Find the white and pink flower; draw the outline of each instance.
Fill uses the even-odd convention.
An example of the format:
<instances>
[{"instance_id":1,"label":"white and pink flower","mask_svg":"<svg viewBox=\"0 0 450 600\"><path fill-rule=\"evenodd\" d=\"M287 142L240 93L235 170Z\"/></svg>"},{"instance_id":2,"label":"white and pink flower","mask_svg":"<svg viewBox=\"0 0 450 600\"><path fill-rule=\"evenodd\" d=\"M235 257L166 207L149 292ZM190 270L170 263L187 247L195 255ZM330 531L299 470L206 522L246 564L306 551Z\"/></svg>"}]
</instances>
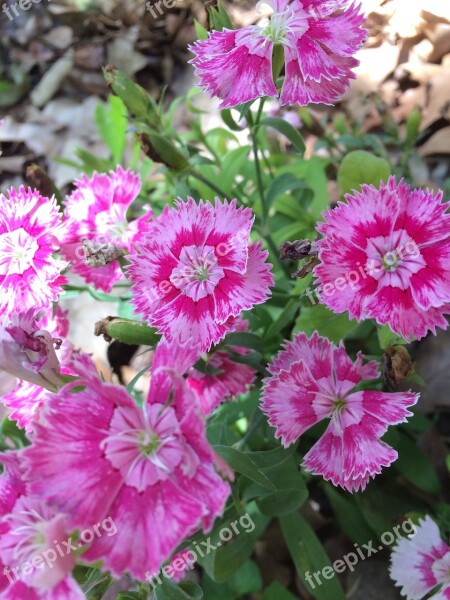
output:
<instances>
[{"instance_id":1,"label":"white and pink flower","mask_svg":"<svg viewBox=\"0 0 450 600\"><path fill-rule=\"evenodd\" d=\"M25 312L30 309L48 308L52 302L57 300L59 294L63 291L61 285L66 281L60 274L67 264L54 256L60 245L59 240L63 234L62 215L59 213L55 198L50 199L41 196L37 190L27 189L21 186L18 190L10 189L7 196L0 193L0 314L8 319L19 310Z\"/></svg>"},{"instance_id":2,"label":"white and pink flower","mask_svg":"<svg viewBox=\"0 0 450 600\"><path fill-rule=\"evenodd\" d=\"M308 429L324 419L329 419L329 424L324 434L304 457L303 466L313 474L320 475L351 492L363 490L371 479L397 459L397 452L379 439L386 433L388 426L405 422L407 417L413 415L406 409L417 402L418 395L410 392L388 393L368 390L354 391L355 386L365 380L378 377L376 362L363 363L363 355L359 353L356 361L352 362L343 345L337 347L327 339L315 333L309 338L301 332L282 350L268 367L271 376L265 379L262 398L262 410L268 417L269 424L276 428L276 435L285 447L293 443Z\"/></svg>"},{"instance_id":3,"label":"white and pink flower","mask_svg":"<svg viewBox=\"0 0 450 600\"><path fill-rule=\"evenodd\" d=\"M432 591L437 591L428 600L450 600L450 547L442 540L437 524L427 515L424 519L420 520L414 536L400 539L392 553L391 558L390 576L401 589L401 593L408 600L421 600Z\"/></svg>"},{"instance_id":4,"label":"white and pink flower","mask_svg":"<svg viewBox=\"0 0 450 600\"><path fill-rule=\"evenodd\" d=\"M420 340L430 330L435 334L437 326L445 330L449 325L444 315L450 314L450 274L448 268L450 257L450 222L449 203L442 203L442 191L434 195L430 190L412 189L402 181L398 183L393 176L377 190L373 185L363 185L361 191L346 196L346 202L339 202L337 208L327 210L324 214L325 223L320 223L316 229L324 236L320 243L319 264L314 270L322 300L335 313L348 312L350 318L360 320L373 318L380 324L388 324L392 331L408 339L412 337Z\"/></svg>"},{"instance_id":5,"label":"white and pink flower","mask_svg":"<svg viewBox=\"0 0 450 600\"><path fill-rule=\"evenodd\" d=\"M251 25L235 30L212 31L207 39L198 41L189 48L196 55L191 61L195 67L201 87L211 95L222 99L221 108L228 108L265 96L279 98L273 75L273 57L275 48L281 46L284 52L285 76L280 97L281 104L301 104L318 103L331 104L342 96L354 75L352 69L359 64L354 55L365 40L366 32L362 27L364 17L356 5L340 8L339 3L326 0L264 0L273 10L270 20L261 25Z\"/></svg>"},{"instance_id":6,"label":"white and pink flower","mask_svg":"<svg viewBox=\"0 0 450 600\"><path fill-rule=\"evenodd\" d=\"M195 397L181 376L187 366L176 372L180 360L184 361L191 353L185 349L169 346L162 340L155 353L148 401L139 408L125 389L100 380L88 356L79 356L76 368L81 378L74 385L85 385L85 389L70 395L68 386L48 401L40 423L36 423L32 446L25 451L31 490L70 515L77 528L97 522L107 515L114 519L118 530L115 539L104 537L95 540L82 558L89 561L103 560L104 566L117 576L129 571L136 579L144 580L147 572L156 572L182 541L201 527L209 531L215 518L222 513L230 488L215 471L216 457L206 439L203 419Z\"/></svg>"},{"instance_id":7,"label":"white and pink flower","mask_svg":"<svg viewBox=\"0 0 450 600\"><path fill-rule=\"evenodd\" d=\"M249 238L253 220L251 209L237 208L235 200L221 202L217 199L214 205L202 201L198 204L191 198L186 202L179 200L174 208L165 207L163 213L151 223L144 239L136 247L138 253L128 257L131 264L128 271L132 283L133 303L139 313L171 341L182 343L188 342L200 345L200 351L209 350L213 344L218 343L230 329L229 319L265 301L269 295L269 288L274 284L270 271L271 265L265 262L268 252L262 250L259 242L251 243Z\"/></svg>"},{"instance_id":8,"label":"white and pink flower","mask_svg":"<svg viewBox=\"0 0 450 600\"><path fill-rule=\"evenodd\" d=\"M67 232L63 240L62 249L67 259L71 261L74 272L80 275L89 283L106 292L110 291L116 282L124 277L116 259L103 266L90 266L86 261L86 249L83 243L91 243L102 248L114 248L128 252L132 251L134 244L147 229L148 222L152 217L151 211L128 223L127 213L132 203L139 194L141 186L140 176L119 166L108 174L95 173L89 178L85 175L75 182L76 188L65 202L65 213L67 225Z\"/></svg>"}]
</instances>

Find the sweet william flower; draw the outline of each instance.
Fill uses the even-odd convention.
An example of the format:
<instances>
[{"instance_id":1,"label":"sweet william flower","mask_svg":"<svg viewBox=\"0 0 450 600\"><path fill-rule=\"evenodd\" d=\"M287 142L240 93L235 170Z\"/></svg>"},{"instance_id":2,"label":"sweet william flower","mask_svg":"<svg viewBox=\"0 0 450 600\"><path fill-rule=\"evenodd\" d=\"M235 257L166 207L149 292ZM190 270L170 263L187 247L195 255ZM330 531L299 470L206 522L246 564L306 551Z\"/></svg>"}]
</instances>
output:
<instances>
[{"instance_id":1,"label":"sweet william flower","mask_svg":"<svg viewBox=\"0 0 450 600\"><path fill-rule=\"evenodd\" d=\"M62 290L61 286L65 281L60 272L66 267L66 263L55 257L55 253L59 248L59 240L63 234L62 216L58 211L56 200L41 196L37 190L21 187L17 190L11 188L7 195L0 194L0 314L4 317L9 317L19 310L24 312L30 309L46 308L57 299Z\"/></svg>"},{"instance_id":2,"label":"sweet william flower","mask_svg":"<svg viewBox=\"0 0 450 600\"><path fill-rule=\"evenodd\" d=\"M250 209L237 208L235 200L222 202L216 199L215 205L202 201L198 204L190 197L187 202L179 200L174 208L165 207L163 213L149 224L149 230L136 247L137 254L128 255L129 264L128 271L132 286L132 303L144 318L170 341L199 344L201 352L208 350L230 331L229 319L266 300L273 281L270 271L271 265L265 262L268 252L262 250L260 242L250 243L249 237L253 219Z\"/></svg>"},{"instance_id":3,"label":"sweet william flower","mask_svg":"<svg viewBox=\"0 0 450 600\"><path fill-rule=\"evenodd\" d=\"M320 263L314 270L321 293L321 301L336 313L349 312L349 316L358 320L373 318L380 324L388 324L392 331L408 339L412 336L417 339L424 337L429 330L436 334L436 326L446 330L448 323L444 315L450 313L450 274L448 268L450 257L450 222L449 203L442 203L442 191L434 195L430 190L412 189L402 181L398 182L392 177L377 190L373 185L363 185L360 191L346 196L346 202L340 202L337 207L324 212L325 222L318 225L317 229L324 236L320 243L319 257Z\"/></svg>"},{"instance_id":4,"label":"sweet william flower","mask_svg":"<svg viewBox=\"0 0 450 600\"><path fill-rule=\"evenodd\" d=\"M119 166L108 174L95 172L90 179L85 175L75 182L75 189L65 202L65 213L67 225L67 230L62 246L65 257L72 262L73 271L97 288L107 292L111 290L116 282L124 277L116 259L106 264L108 260L123 251L127 252L131 251L134 243L147 229L147 225L152 216L150 212L128 223L127 211L138 195L141 187L140 176ZM104 262L103 266L91 266L88 254L97 250L97 260L95 264Z\"/></svg>"},{"instance_id":5,"label":"sweet william flower","mask_svg":"<svg viewBox=\"0 0 450 600\"><path fill-rule=\"evenodd\" d=\"M351 360L342 344L338 347L315 332L310 339L302 332L289 342L268 367L271 376L265 379L262 398L262 410L268 417L269 424L277 429L275 435L285 447L293 443L308 429L323 419L329 419L329 424L324 434L304 457L303 466L309 471L326 479L350 492L364 490L369 480L397 459L397 452L379 439L386 433L388 426L404 422L411 413L406 409L417 402L418 395L410 392L388 393L368 390L352 391L359 382L379 377L375 362L363 363L363 356L359 353L355 362Z\"/></svg>"},{"instance_id":6,"label":"sweet william flower","mask_svg":"<svg viewBox=\"0 0 450 600\"><path fill-rule=\"evenodd\" d=\"M18 427L24 428L28 434L33 430L33 422L39 418L41 410L53 392L41 386L22 379L14 389L1 398L2 403L10 410L10 418L17 422ZM55 352L60 365L61 374L74 375L70 365L70 360L73 350L73 346L67 338L69 328L68 311L64 311L59 306L43 313L36 322L36 326L39 331L44 331L49 334L56 345Z\"/></svg>"},{"instance_id":7,"label":"sweet william flower","mask_svg":"<svg viewBox=\"0 0 450 600\"><path fill-rule=\"evenodd\" d=\"M49 400L40 423L36 423L32 446L24 451L31 491L70 515L76 528L88 527L106 517L112 517L118 532L113 538L106 536L96 539L82 558L87 561L103 560L105 568L119 578L126 571L143 581L147 572L156 573L183 540L202 526L206 530L210 529L216 516L222 513L230 488L215 471L215 455L206 439L204 423L195 397L181 375L199 356L186 347L169 347L164 340L158 346L153 359L150 390L147 402L139 408L124 388L106 383L99 378L88 356L80 356L75 366L81 378L74 385L85 385L84 390L71 394L64 388Z\"/></svg>"},{"instance_id":8,"label":"sweet william flower","mask_svg":"<svg viewBox=\"0 0 450 600\"><path fill-rule=\"evenodd\" d=\"M320 103L331 104L340 98L354 75L351 69L359 64L353 56L365 40L366 32L362 27L364 17L356 4L343 8L341 2L325 0L264 0L274 10L270 19L265 25L251 25L235 30L212 31L207 39L198 41L189 48L195 55L192 61L202 88L211 95L222 99L221 108L228 108L265 96L277 98L278 94L273 77L272 68L274 50L278 45L284 50L285 76L280 98L281 104L299 104Z\"/></svg>"},{"instance_id":9,"label":"sweet william flower","mask_svg":"<svg viewBox=\"0 0 450 600\"><path fill-rule=\"evenodd\" d=\"M0 456L4 471L0 478L0 600L82 600L86 597L71 576L75 561L73 553L65 548L64 543L68 540L71 526L67 515L60 514L48 505L41 498L29 496L23 470L21 452L9 452Z\"/></svg>"},{"instance_id":10,"label":"sweet william flower","mask_svg":"<svg viewBox=\"0 0 450 600\"><path fill-rule=\"evenodd\" d=\"M39 316L35 314L34 309L27 312L15 314L10 323L0 327L0 369L18 378L54 392L61 385L60 370L60 364L54 348L60 346L61 340L53 338L51 334L47 331L40 329L37 320Z\"/></svg>"},{"instance_id":11,"label":"sweet william flower","mask_svg":"<svg viewBox=\"0 0 450 600\"><path fill-rule=\"evenodd\" d=\"M419 521L415 535L409 538L403 538L398 542L393 551L391 557L390 576L401 589L401 593L408 600L421 600L426 596L431 600L450 600L450 547L442 540L437 524L427 515L425 518ZM436 593L431 596L426 595L436 588Z\"/></svg>"}]
</instances>

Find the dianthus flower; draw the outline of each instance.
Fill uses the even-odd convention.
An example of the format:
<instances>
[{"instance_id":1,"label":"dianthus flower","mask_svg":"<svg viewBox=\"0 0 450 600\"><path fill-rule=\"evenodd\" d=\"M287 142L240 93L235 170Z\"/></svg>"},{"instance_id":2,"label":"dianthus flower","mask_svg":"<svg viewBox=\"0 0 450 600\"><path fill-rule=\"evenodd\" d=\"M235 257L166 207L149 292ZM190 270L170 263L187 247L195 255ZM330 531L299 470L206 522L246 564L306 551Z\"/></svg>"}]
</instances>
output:
<instances>
[{"instance_id":1,"label":"dianthus flower","mask_svg":"<svg viewBox=\"0 0 450 600\"><path fill-rule=\"evenodd\" d=\"M61 343L61 339L54 339L50 333L40 328L37 320L39 316L35 314L35 310L30 310L25 313L18 313L12 317L12 321L4 326L0 326L0 369L18 378L35 384L54 392L61 383L60 372L60 364L55 350Z\"/></svg>"},{"instance_id":2,"label":"dianthus flower","mask_svg":"<svg viewBox=\"0 0 450 600\"><path fill-rule=\"evenodd\" d=\"M270 271L271 265L265 262L268 252L262 250L260 242L250 243L249 236L253 221L250 209L236 208L236 200L220 202L217 198L214 205L202 201L198 204L190 197L187 202L179 200L174 208L166 207L162 214L149 224L149 230L142 242L136 245L137 254L128 256L130 264L128 272L132 283L133 304L144 318L170 341L195 343L200 345L200 350L205 351L222 339L230 329L228 320L266 300L273 281Z\"/></svg>"},{"instance_id":3,"label":"dianthus flower","mask_svg":"<svg viewBox=\"0 0 450 600\"><path fill-rule=\"evenodd\" d=\"M373 318L380 324L388 324L392 331L408 339L412 336L419 340L430 330L436 334L436 327L447 328L448 324L443 314L450 314L450 274L448 268L450 257L450 215L447 211L449 203L442 203L442 192L434 194L428 190L411 189L402 180L398 185L392 176L387 183L381 183L380 189L365 184L360 191L346 197L346 202L340 202L337 207L324 213L325 223L320 223L317 229L323 236L320 245L319 257L320 263L314 270L322 300L335 313L349 312L349 316L358 320Z\"/></svg>"},{"instance_id":4,"label":"dianthus flower","mask_svg":"<svg viewBox=\"0 0 450 600\"><path fill-rule=\"evenodd\" d=\"M339 1L321 0L265 0L264 4L271 6L273 13L269 21L262 25L251 25L235 30L212 31L207 39L198 41L189 48L195 55L192 61L202 88L210 94L222 99L221 108L228 108L265 96L277 98L278 93L273 76L272 68L274 49L280 45L284 52L285 76L280 98L281 104L301 104L318 103L331 104L340 98L354 75L351 69L359 64L353 56L365 40L366 32L362 27L365 18L354 4L341 10Z\"/></svg>"},{"instance_id":5,"label":"dianthus flower","mask_svg":"<svg viewBox=\"0 0 450 600\"><path fill-rule=\"evenodd\" d=\"M53 392L37 384L22 380L15 388L0 399L11 412L9 417L17 422L18 427L24 428L28 434L33 430L33 424L39 417L42 408ZM44 331L51 336L53 343L57 344L55 352L61 366L61 373L70 375L74 374L70 367L70 359L73 349L72 345L67 338L69 326L68 313L57 306L54 310L50 310L45 313L37 320L36 325L39 330Z\"/></svg>"},{"instance_id":6,"label":"dianthus flower","mask_svg":"<svg viewBox=\"0 0 450 600\"><path fill-rule=\"evenodd\" d=\"M440 586L436 593L429 597L429 600L450 600L450 547L442 540L437 524L427 515L416 528L416 533L413 537L400 539L392 553L390 572L391 577L401 589L401 594L409 600L421 600L434 589Z\"/></svg>"},{"instance_id":7,"label":"dianthus flower","mask_svg":"<svg viewBox=\"0 0 450 600\"><path fill-rule=\"evenodd\" d=\"M59 240L63 232L62 216L58 211L56 200L41 196L38 191L21 187L17 190L11 188L6 196L0 193L0 315L8 318L19 310L23 312L32 309L46 308L57 299L62 290L61 285L65 281L60 272L66 267L66 263L56 258L54 254L59 248Z\"/></svg>"},{"instance_id":8,"label":"dianthus flower","mask_svg":"<svg viewBox=\"0 0 450 600\"><path fill-rule=\"evenodd\" d=\"M147 224L152 215L149 213L129 223L127 219L127 211L138 195L141 187L140 176L119 166L108 174L95 173L89 178L85 175L75 182L76 188L65 202L65 212L68 228L62 246L66 258L72 262L74 272L82 276L87 282L104 291L110 291L116 282L123 278L119 264L116 260L122 251L127 252L131 251L134 243L147 229Z\"/></svg>"},{"instance_id":9,"label":"dianthus flower","mask_svg":"<svg viewBox=\"0 0 450 600\"><path fill-rule=\"evenodd\" d=\"M75 566L75 558L72 551L67 551L64 543L70 540L69 533L72 529L67 515L60 514L43 502L41 498L30 496L27 491L26 484L20 464L20 456L14 452L0 455L0 462L4 464L5 471L0 477L0 600L84 600L85 596L70 574Z\"/></svg>"},{"instance_id":10,"label":"dianthus flower","mask_svg":"<svg viewBox=\"0 0 450 600\"><path fill-rule=\"evenodd\" d=\"M406 408L416 403L418 396L410 392L388 393L369 390L354 391L355 386L364 381L378 377L377 366L373 361L363 365L363 356L359 353L355 362L351 360L342 344L338 347L315 332L310 339L302 332L287 344L268 367L271 376L265 379L262 398L262 410L268 417L269 424L276 428L276 435L285 447L293 443L308 429L325 418L331 420L325 432L304 457L303 466L313 474L320 475L351 492L365 489L368 481L397 459L397 452L379 439L386 433L388 426L404 422L411 414Z\"/></svg>"},{"instance_id":11,"label":"dianthus flower","mask_svg":"<svg viewBox=\"0 0 450 600\"><path fill-rule=\"evenodd\" d=\"M70 386L63 389L49 400L33 435L33 444L25 452L31 490L70 515L78 528L100 521L107 516L113 519L117 528L116 536L96 538L82 558L87 561L103 560L105 567L118 577L125 571L142 581L148 572L155 573L182 541L202 526L206 531L212 527L214 519L222 513L230 488L215 471L216 457L206 439L204 423L195 397L180 374L185 372L198 357L184 347L169 348L163 340L158 346L153 359L150 391L147 401L139 408L124 388L102 382L88 356L80 356L75 366L81 378L70 385L85 388L77 393L68 393Z\"/></svg>"}]
</instances>

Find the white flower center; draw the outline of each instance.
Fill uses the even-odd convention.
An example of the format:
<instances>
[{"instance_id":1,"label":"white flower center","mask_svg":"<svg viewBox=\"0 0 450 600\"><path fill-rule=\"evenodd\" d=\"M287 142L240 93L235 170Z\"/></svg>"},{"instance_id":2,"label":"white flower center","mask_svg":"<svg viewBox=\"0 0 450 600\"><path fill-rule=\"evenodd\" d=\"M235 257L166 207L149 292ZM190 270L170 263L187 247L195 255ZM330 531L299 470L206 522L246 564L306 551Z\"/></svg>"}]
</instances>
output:
<instances>
[{"instance_id":1,"label":"white flower center","mask_svg":"<svg viewBox=\"0 0 450 600\"><path fill-rule=\"evenodd\" d=\"M37 241L27 232L22 227L17 230L0 235L0 275L11 275L15 274L22 275L28 269L33 266L34 259L39 247Z\"/></svg>"},{"instance_id":2,"label":"white flower center","mask_svg":"<svg viewBox=\"0 0 450 600\"><path fill-rule=\"evenodd\" d=\"M173 271L170 277L171 283L180 290L182 294L189 297L195 301L201 300L214 292L215 287L224 276L224 270L218 265L218 261L212 246L206 246L202 247L193 245L183 247L181 251L178 264Z\"/></svg>"}]
</instances>

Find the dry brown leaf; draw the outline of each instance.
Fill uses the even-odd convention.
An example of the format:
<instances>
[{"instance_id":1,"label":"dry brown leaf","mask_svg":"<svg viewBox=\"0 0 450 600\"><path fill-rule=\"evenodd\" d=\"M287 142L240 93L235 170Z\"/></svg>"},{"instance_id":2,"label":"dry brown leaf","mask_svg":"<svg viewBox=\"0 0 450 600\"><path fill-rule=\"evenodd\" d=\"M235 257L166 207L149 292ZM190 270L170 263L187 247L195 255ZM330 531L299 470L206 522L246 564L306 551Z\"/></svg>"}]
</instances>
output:
<instances>
[{"instance_id":1,"label":"dry brown leaf","mask_svg":"<svg viewBox=\"0 0 450 600\"><path fill-rule=\"evenodd\" d=\"M442 128L438 131L424 144L420 148L418 152L422 157L439 154L450 154L450 126Z\"/></svg>"}]
</instances>

